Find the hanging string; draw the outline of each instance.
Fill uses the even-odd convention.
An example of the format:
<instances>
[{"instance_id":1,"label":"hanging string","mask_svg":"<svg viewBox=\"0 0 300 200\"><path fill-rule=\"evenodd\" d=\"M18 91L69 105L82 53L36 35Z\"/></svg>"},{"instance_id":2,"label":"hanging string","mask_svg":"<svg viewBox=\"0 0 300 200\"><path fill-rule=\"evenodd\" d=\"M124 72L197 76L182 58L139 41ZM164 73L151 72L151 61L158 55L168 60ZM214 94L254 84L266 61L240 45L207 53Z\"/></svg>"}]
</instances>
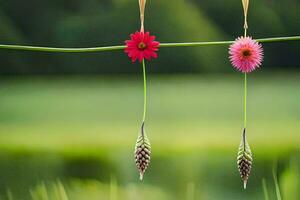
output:
<instances>
[{"instance_id":1,"label":"hanging string","mask_svg":"<svg viewBox=\"0 0 300 200\"><path fill-rule=\"evenodd\" d=\"M248 25L247 18L248 14L249 0L242 0L244 15L244 35L246 38L247 34Z\"/></svg>"},{"instance_id":2,"label":"hanging string","mask_svg":"<svg viewBox=\"0 0 300 200\"><path fill-rule=\"evenodd\" d=\"M143 32L144 32L144 16L145 10L146 0L139 0L140 15L141 27L140 31Z\"/></svg>"}]
</instances>

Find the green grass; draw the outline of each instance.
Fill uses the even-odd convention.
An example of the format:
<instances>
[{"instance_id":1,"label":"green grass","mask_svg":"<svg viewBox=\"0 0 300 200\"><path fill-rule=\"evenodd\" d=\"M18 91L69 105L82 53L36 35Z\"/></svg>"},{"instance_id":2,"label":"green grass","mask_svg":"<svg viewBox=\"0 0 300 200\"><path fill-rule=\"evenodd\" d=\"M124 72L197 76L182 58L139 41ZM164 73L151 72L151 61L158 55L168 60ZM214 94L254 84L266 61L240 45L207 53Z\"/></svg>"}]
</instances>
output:
<instances>
[{"instance_id":1,"label":"green grass","mask_svg":"<svg viewBox=\"0 0 300 200\"><path fill-rule=\"evenodd\" d=\"M69 78L53 78L49 77L45 79L33 77L22 79L11 79L2 81L0 89L1 99L1 122L0 130L5 140L1 139L1 146L10 145L56 149L62 146L86 145L90 146L114 145L124 149L131 145L139 130L142 111L142 81L136 77L108 78L104 77L82 78L77 77ZM237 75L211 76L188 76L154 77L150 75L149 92L149 110L147 118L147 129L153 145L161 146L161 137L172 137L175 141L162 148L204 148L218 148L235 146L241 133L242 127L243 86L242 77ZM255 74L249 77L249 141L259 147L280 145L284 142L285 146L296 147L300 145L298 139L300 108L299 75L289 74L275 76L265 75L269 78ZM29 136L33 139L29 141L23 138ZM64 140L61 138L69 138L71 134L72 140ZM203 139L195 141L195 137ZM264 140L273 142L266 144ZM224 140L225 135L228 140Z\"/></svg>"},{"instance_id":2,"label":"green grass","mask_svg":"<svg viewBox=\"0 0 300 200\"><path fill-rule=\"evenodd\" d=\"M248 124L248 139L254 155L254 170L249 182L249 189L245 192L241 190L241 184L235 164L235 159L242 132L243 118L243 76L237 73L233 75L185 75L161 76L149 75L148 92L148 111L146 123L146 130L152 145L153 153L151 166L146 175L145 187L159 188L163 194L172 198L192 198L196 196L202 199L248 199L263 198L261 179L266 176L267 180L272 180L272 162L277 159L281 167L279 173L287 167L285 163L292 155L299 161L300 141L300 91L300 73L281 73L271 74L260 72L249 75ZM143 96L141 74L133 76L107 77L103 76L85 77L19 77L3 78L0 82L0 147L1 151L0 162L3 179L0 183L2 186L13 185L17 180L16 176L21 176L20 187L28 182L32 185L44 178L49 179L61 178L67 180L71 178L96 179L109 184L111 174L115 175L122 188L127 188L133 183L138 185L136 169L132 160L134 145L142 118ZM25 175L28 170L36 170L35 176Z\"/></svg>"}]
</instances>

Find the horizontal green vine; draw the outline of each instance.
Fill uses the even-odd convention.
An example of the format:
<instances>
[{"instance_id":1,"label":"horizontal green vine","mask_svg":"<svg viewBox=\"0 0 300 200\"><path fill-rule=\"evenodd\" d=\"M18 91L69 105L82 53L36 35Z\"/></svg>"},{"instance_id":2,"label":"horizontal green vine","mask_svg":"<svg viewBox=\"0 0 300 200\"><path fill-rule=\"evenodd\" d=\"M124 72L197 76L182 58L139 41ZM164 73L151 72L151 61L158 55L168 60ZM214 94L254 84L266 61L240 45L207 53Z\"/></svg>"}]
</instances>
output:
<instances>
[{"instance_id":1,"label":"horizontal green vine","mask_svg":"<svg viewBox=\"0 0 300 200\"><path fill-rule=\"evenodd\" d=\"M10 45L0 44L0 49L14 50L31 51L49 52L60 53L82 53L95 52L108 51L121 50L125 49L126 45L112 46L101 47L81 48L62 48L46 47L34 46L14 45ZM161 48L170 47L194 47L198 46L217 45L227 45L232 43L235 41L214 41L212 42L198 42L176 43L161 43L160 46ZM300 36L294 36L290 37L283 37L267 38L255 39L261 43L276 42L293 41L300 40Z\"/></svg>"}]
</instances>

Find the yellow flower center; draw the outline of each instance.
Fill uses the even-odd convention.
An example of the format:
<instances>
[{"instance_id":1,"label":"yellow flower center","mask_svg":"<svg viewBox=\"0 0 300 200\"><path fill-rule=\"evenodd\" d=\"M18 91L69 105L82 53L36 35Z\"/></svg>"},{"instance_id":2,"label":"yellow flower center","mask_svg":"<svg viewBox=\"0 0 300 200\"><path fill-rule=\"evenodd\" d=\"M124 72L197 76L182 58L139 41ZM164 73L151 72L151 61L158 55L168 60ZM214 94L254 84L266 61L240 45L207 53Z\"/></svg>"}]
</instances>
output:
<instances>
[{"instance_id":1,"label":"yellow flower center","mask_svg":"<svg viewBox=\"0 0 300 200\"><path fill-rule=\"evenodd\" d=\"M140 50L144 50L146 48L146 44L144 42L140 42L138 45L138 47Z\"/></svg>"}]
</instances>

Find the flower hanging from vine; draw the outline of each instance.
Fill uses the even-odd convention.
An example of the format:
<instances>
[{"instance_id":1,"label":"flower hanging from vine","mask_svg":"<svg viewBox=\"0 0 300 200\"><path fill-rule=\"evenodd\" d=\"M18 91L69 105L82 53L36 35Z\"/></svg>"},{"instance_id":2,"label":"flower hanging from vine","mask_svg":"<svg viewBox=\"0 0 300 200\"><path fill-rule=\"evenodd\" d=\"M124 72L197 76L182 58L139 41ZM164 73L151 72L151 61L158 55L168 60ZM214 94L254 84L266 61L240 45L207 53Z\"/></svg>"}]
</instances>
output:
<instances>
[{"instance_id":1,"label":"flower hanging from vine","mask_svg":"<svg viewBox=\"0 0 300 200\"><path fill-rule=\"evenodd\" d=\"M144 32L144 15L146 0L139 0L140 14L141 26L140 30L130 35L131 40L126 40L125 43L126 44L125 53L127 53L129 58L134 62L139 61L142 65L144 85L144 101L143 116L141 128L136 142L134 154L135 162L140 174L140 180L142 180L145 172L148 167L150 163L151 148L149 139L146 134L145 127L146 114L147 106L147 89L146 68L145 59L150 61L152 57L153 59L158 57L157 53L160 43L155 40L155 36L151 35L150 36L150 32Z\"/></svg>"}]
</instances>

